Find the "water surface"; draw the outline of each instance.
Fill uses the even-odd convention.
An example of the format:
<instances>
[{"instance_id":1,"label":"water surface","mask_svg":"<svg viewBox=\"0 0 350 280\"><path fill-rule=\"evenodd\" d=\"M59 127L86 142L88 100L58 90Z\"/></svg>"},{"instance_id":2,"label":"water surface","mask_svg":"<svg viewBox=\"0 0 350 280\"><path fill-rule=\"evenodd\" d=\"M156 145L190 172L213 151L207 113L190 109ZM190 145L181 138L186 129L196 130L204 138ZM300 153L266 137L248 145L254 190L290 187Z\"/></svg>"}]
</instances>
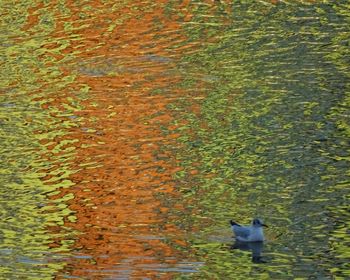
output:
<instances>
[{"instance_id":1,"label":"water surface","mask_svg":"<svg viewBox=\"0 0 350 280\"><path fill-rule=\"evenodd\" d=\"M0 212L0 276L5 279L345 279L350 278L349 257L349 80L350 4L344 1L163 1L70 1L1 3L0 150ZM260 216L271 227L266 231L267 241L262 247L236 246L228 222L231 218L248 224L253 216ZM257 251L262 256L258 260L252 257Z\"/></svg>"}]
</instances>

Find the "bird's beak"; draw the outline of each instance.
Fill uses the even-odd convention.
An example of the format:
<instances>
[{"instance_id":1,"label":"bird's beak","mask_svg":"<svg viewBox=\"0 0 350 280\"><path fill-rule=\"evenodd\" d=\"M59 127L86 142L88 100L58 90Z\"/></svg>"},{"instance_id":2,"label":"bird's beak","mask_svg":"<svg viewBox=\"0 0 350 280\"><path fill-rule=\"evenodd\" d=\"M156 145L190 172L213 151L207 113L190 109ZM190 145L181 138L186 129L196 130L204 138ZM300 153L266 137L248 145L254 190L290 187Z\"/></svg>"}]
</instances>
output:
<instances>
[{"instance_id":1,"label":"bird's beak","mask_svg":"<svg viewBox=\"0 0 350 280\"><path fill-rule=\"evenodd\" d=\"M264 227L268 227L268 225L264 224L261 225Z\"/></svg>"}]
</instances>

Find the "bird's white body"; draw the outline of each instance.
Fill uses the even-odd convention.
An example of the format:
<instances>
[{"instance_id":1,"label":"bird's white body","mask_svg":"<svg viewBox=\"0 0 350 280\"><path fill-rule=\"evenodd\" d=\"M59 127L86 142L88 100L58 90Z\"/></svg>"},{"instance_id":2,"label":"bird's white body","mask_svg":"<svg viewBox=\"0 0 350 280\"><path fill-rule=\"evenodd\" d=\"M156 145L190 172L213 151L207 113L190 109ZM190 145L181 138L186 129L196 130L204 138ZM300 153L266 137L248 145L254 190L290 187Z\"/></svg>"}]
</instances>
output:
<instances>
[{"instance_id":1,"label":"bird's white body","mask_svg":"<svg viewBox=\"0 0 350 280\"><path fill-rule=\"evenodd\" d=\"M237 240L245 242L251 242L264 241L264 237L263 230L261 227L245 226L241 226L233 225L232 228L234 233Z\"/></svg>"},{"instance_id":2,"label":"bird's white body","mask_svg":"<svg viewBox=\"0 0 350 280\"><path fill-rule=\"evenodd\" d=\"M231 226L236 238L238 241L247 242L260 242L265 240L262 226L266 226L260 220L256 219L257 220L254 220L251 226L242 226L232 221L231 222Z\"/></svg>"}]
</instances>

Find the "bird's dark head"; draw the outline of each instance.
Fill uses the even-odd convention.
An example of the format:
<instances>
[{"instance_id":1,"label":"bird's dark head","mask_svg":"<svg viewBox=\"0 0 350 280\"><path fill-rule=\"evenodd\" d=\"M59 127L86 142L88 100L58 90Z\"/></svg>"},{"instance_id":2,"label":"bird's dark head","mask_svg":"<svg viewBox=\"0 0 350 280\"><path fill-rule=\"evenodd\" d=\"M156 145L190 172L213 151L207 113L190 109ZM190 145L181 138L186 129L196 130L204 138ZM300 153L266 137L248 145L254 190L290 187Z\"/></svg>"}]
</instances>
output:
<instances>
[{"instance_id":1,"label":"bird's dark head","mask_svg":"<svg viewBox=\"0 0 350 280\"><path fill-rule=\"evenodd\" d=\"M261 219L257 218L255 218L252 223L253 226L258 227L269 227L263 223Z\"/></svg>"}]
</instances>

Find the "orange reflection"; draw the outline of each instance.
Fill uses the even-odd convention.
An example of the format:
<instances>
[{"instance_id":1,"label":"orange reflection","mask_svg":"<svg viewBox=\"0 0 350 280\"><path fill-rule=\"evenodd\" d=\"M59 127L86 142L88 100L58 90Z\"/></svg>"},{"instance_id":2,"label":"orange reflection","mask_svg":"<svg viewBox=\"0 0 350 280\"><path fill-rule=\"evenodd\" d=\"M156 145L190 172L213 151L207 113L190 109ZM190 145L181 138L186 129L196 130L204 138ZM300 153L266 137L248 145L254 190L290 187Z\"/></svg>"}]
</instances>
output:
<instances>
[{"instance_id":1,"label":"orange reflection","mask_svg":"<svg viewBox=\"0 0 350 280\"><path fill-rule=\"evenodd\" d=\"M62 67L65 78L75 74L74 84L53 96L54 100L43 105L46 109L52 106L64 112L67 106L73 107L75 116L79 119L78 126L68 130L69 134L55 139L55 143L47 146L49 150L66 140L79 140L61 146L62 151L70 147L76 147L75 155L71 162L71 169L77 172L68 178L76 185L69 188L61 188L59 194L52 196L53 200L72 193L75 197L68 202L70 210L74 211L76 220L66 219L63 225L81 233L71 246L72 250L77 252L75 257L57 277L70 276L104 278L108 275L125 275L132 278L145 277L169 279L180 261L185 260L187 256L173 248L187 246L179 229L167 221L169 206L181 209L181 205L163 203L159 197L165 196L167 202L178 196L174 187L173 174L179 170L174 155L164 147L171 145L179 135L174 133L165 136L160 127L168 127L172 119L166 105L183 95L178 89L173 89L171 85L181 80L181 76L174 71L178 51L184 52L182 48L172 51L172 46L187 39L179 31L180 27L176 17L166 17L165 5L166 1L132 2L132 6L105 4L99 1L90 1L82 6L75 1L66 1L66 8L71 16L57 14L55 35L58 39L45 45L47 56L53 58L47 65L55 64L73 53L75 57ZM79 91L83 84L90 88L88 100L80 101L80 109L73 105L74 93ZM38 16L29 16L28 30L37 22ZM61 37L74 38L62 49ZM63 122L67 118L57 113L52 114ZM56 240L52 247L58 246L65 240ZM49 230L56 232L61 229L55 227ZM49 175L42 180L50 180Z\"/></svg>"}]
</instances>

